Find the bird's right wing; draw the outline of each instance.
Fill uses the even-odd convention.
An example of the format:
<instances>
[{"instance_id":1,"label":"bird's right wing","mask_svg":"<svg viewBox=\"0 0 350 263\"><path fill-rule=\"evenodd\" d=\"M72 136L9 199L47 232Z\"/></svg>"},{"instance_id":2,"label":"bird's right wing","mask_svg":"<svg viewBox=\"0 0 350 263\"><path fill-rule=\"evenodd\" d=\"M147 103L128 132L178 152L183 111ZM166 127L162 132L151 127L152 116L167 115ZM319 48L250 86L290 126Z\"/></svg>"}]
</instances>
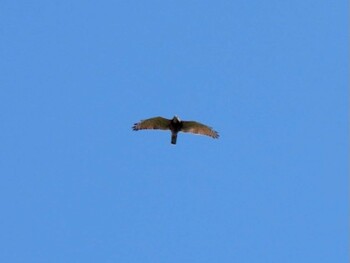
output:
<instances>
[{"instance_id":1,"label":"bird's right wing","mask_svg":"<svg viewBox=\"0 0 350 263\"><path fill-rule=\"evenodd\" d=\"M201 123L193 121L183 121L183 126L181 131L196 134L204 135L209 136L213 138L218 138L219 136L218 132L214 130L210 127Z\"/></svg>"},{"instance_id":2,"label":"bird's right wing","mask_svg":"<svg viewBox=\"0 0 350 263\"><path fill-rule=\"evenodd\" d=\"M153 118L147 119L145 120L141 120L140 122L133 124L135 125L131 128L136 131L138 131L136 130L151 129L155 129L168 130L171 120L161 117L155 117Z\"/></svg>"}]
</instances>

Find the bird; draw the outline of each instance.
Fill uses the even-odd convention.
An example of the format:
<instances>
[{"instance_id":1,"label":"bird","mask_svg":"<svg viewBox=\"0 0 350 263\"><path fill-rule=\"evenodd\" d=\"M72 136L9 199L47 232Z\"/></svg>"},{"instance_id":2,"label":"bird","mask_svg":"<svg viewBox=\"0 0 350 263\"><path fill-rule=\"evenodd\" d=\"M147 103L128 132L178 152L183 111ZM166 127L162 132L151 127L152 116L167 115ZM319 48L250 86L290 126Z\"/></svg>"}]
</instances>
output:
<instances>
[{"instance_id":1,"label":"bird","mask_svg":"<svg viewBox=\"0 0 350 263\"><path fill-rule=\"evenodd\" d=\"M219 133L208 126L198 122L194 121L182 121L179 117L175 115L172 119L169 119L161 117L160 116L146 119L134 124L132 128L135 131L147 129L171 130L171 144L176 144L177 140L177 136L178 132L193 133L193 134L204 135L211 137L215 139L219 138Z\"/></svg>"}]
</instances>

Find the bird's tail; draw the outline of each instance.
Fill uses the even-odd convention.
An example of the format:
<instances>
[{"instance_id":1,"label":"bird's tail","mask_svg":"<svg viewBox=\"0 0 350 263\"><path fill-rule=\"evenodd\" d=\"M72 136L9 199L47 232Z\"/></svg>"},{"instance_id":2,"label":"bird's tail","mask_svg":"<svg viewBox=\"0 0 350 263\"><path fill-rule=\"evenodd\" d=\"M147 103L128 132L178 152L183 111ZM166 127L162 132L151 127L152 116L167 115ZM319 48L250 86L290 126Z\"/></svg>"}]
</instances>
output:
<instances>
[{"instance_id":1,"label":"bird's tail","mask_svg":"<svg viewBox=\"0 0 350 263\"><path fill-rule=\"evenodd\" d=\"M177 138L177 133L172 133L171 140L171 144L176 144Z\"/></svg>"}]
</instances>

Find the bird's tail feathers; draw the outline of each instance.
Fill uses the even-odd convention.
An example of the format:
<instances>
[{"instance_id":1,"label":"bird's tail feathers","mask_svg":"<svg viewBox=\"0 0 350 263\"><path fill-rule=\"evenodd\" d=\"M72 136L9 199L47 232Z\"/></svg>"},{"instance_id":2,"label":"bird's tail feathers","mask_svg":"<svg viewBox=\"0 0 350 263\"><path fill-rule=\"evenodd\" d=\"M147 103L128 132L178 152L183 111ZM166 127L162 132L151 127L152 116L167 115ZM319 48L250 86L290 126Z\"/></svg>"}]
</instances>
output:
<instances>
[{"instance_id":1,"label":"bird's tail feathers","mask_svg":"<svg viewBox=\"0 0 350 263\"><path fill-rule=\"evenodd\" d=\"M174 144L175 146L177 139L177 134L176 133L172 133L171 140L171 144Z\"/></svg>"}]
</instances>

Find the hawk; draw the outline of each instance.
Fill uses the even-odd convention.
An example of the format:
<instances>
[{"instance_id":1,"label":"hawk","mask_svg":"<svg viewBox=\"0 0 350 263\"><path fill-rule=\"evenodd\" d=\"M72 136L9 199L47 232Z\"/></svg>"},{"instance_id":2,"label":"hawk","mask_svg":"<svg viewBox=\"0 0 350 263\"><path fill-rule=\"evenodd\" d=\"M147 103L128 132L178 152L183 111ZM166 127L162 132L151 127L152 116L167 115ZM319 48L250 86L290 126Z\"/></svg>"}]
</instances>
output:
<instances>
[{"instance_id":1,"label":"hawk","mask_svg":"<svg viewBox=\"0 0 350 263\"><path fill-rule=\"evenodd\" d=\"M146 129L150 129L169 130L171 131L171 144L176 144L178 132L187 132L195 134L204 135L217 139L219 136L218 132L214 130L210 127L198 122L192 121L184 121L180 120L178 116L174 116L173 119L168 119L161 117L157 117L146 119L134 124L135 125L131 128L135 131Z\"/></svg>"}]
</instances>

